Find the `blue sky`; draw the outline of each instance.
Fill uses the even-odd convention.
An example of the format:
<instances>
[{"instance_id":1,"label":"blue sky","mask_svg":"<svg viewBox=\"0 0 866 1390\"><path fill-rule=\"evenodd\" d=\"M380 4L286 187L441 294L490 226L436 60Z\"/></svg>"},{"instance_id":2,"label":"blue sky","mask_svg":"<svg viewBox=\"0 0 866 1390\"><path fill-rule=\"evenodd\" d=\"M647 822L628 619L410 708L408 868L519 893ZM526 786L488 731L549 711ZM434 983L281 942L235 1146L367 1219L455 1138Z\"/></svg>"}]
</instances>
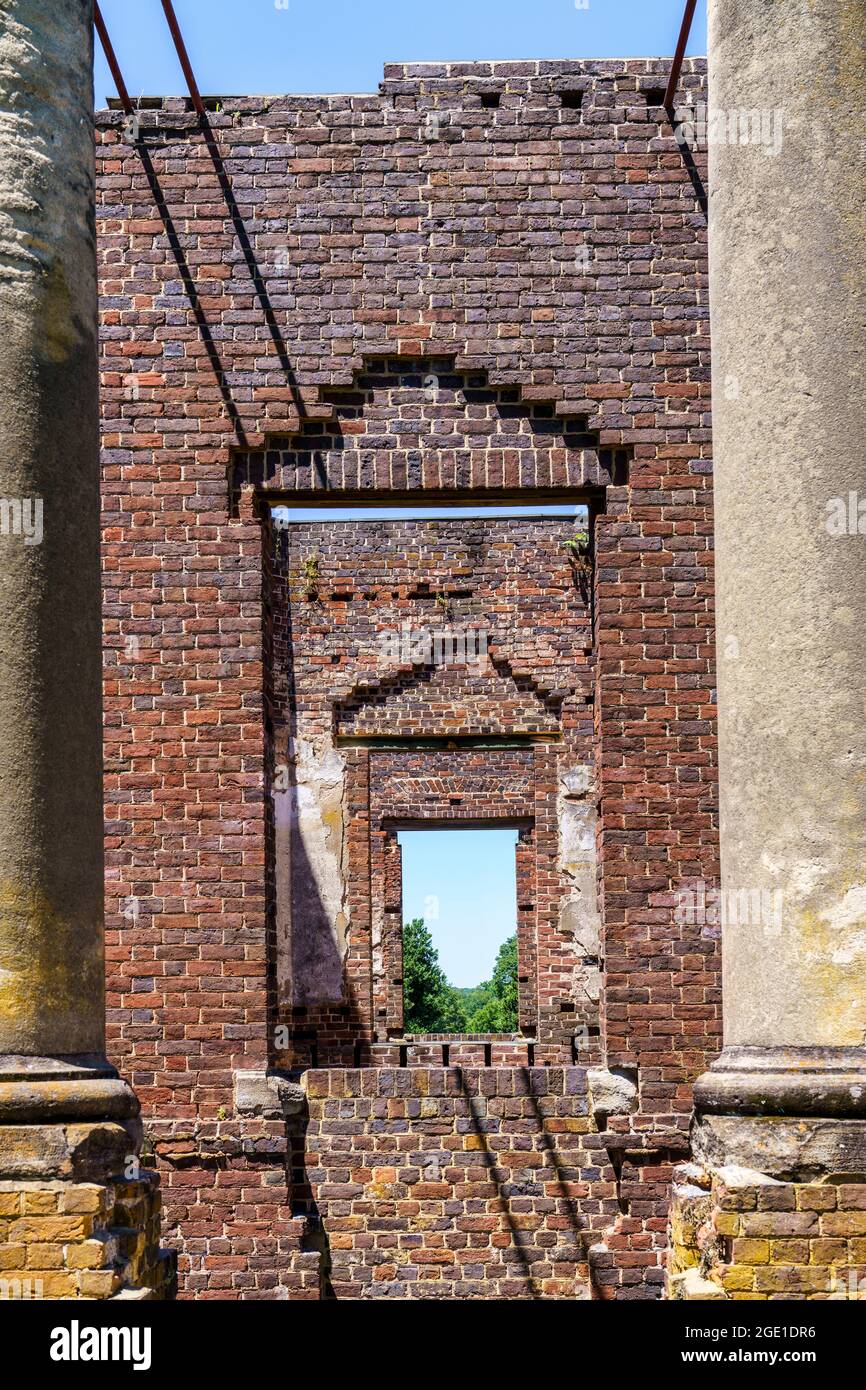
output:
<instances>
[{"instance_id":1,"label":"blue sky","mask_svg":"<svg viewBox=\"0 0 866 1390\"><path fill-rule=\"evenodd\" d=\"M516 829L460 831L400 831L403 868L403 920L423 917L439 953L440 963L452 985L470 988L490 978L500 945L516 931Z\"/></svg>"},{"instance_id":2,"label":"blue sky","mask_svg":"<svg viewBox=\"0 0 866 1390\"><path fill-rule=\"evenodd\" d=\"M573 516L578 524L586 524L587 508L582 504L484 506L480 505L455 506L441 505L391 508L360 506L343 508L327 507L273 507L275 518L291 521L398 520L472 517L547 516Z\"/></svg>"},{"instance_id":3,"label":"blue sky","mask_svg":"<svg viewBox=\"0 0 866 1390\"><path fill-rule=\"evenodd\" d=\"M288 8L280 8L284 0L175 0L175 7L202 94L208 95L376 91L385 62L580 57L672 56L685 7L685 0L590 0L586 9L571 0L438 0L434 5L415 0L288 0ZM99 0L131 96L185 94L185 88L159 0ZM98 107L115 89L97 41L95 94ZM699 0L688 53L706 52L706 0Z\"/></svg>"}]
</instances>

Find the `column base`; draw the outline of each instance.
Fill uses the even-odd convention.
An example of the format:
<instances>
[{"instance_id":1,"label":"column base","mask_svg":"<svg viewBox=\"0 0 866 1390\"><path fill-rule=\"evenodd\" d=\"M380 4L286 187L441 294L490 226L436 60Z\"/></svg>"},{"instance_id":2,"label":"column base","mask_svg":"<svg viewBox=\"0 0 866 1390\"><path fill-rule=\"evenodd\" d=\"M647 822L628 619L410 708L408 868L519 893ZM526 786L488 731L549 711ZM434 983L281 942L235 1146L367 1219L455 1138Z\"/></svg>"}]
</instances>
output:
<instances>
[{"instance_id":1,"label":"column base","mask_svg":"<svg viewBox=\"0 0 866 1390\"><path fill-rule=\"evenodd\" d=\"M0 1057L0 1298L148 1299L172 1297L175 1277L173 1252L159 1251L160 1192L158 1175L141 1168L139 1154L142 1133L138 1102L131 1089L103 1057Z\"/></svg>"},{"instance_id":2,"label":"column base","mask_svg":"<svg viewBox=\"0 0 866 1390\"><path fill-rule=\"evenodd\" d=\"M69 1179L77 1181L98 1182L133 1171L142 1136L138 1102L130 1087L103 1057L25 1057L7 1054L0 1057L0 1179Z\"/></svg>"},{"instance_id":3,"label":"column base","mask_svg":"<svg viewBox=\"0 0 866 1390\"><path fill-rule=\"evenodd\" d=\"M726 1299L866 1299L866 1049L729 1047L695 1085L695 1114L691 1135L694 1162L676 1171L672 1200L666 1289L668 1298L700 1301Z\"/></svg>"},{"instance_id":4,"label":"column base","mask_svg":"<svg viewBox=\"0 0 866 1390\"><path fill-rule=\"evenodd\" d=\"M761 1172L774 1178L791 1181L823 1181L839 1173L858 1181L866 1174L866 1049L729 1047L694 1084L695 1119L691 1138L695 1158L711 1168L737 1166Z\"/></svg>"},{"instance_id":5,"label":"column base","mask_svg":"<svg viewBox=\"0 0 866 1390\"><path fill-rule=\"evenodd\" d=\"M770 1115L866 1117L866 1048L798 1047L763 1047L739 1046L725 1048L709 1070L696 1080L694 1091L696 1111L700 1113Z\"/></svg>"}]
</instances>

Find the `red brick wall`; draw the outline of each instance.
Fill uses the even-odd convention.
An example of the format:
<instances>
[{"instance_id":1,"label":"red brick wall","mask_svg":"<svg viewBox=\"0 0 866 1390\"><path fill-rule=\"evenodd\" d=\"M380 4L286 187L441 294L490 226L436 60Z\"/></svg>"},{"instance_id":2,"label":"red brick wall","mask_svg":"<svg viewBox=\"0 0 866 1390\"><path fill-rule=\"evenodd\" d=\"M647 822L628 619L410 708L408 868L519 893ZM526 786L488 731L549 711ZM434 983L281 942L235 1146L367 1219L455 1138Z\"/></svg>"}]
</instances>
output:
<instances>
[{"instance_id":1,"label":"red brick wall","mask_svg":"<svg viewBox=\"0 0 866 1390\"><path fill-rule=\"evenodd\" d=\"M590 1297L590 1264L595 1233L611 1223L616 1211L615 1174L589 1116L585 1071L578 1068L432 1068L309 1071L304 1078L311 1110L306 1136L311 1203L328 1232L327 1280L337 1298L509 1299Z\"/></svg>"},{"instance_id":2,"label":"red brick wall","mask_svg":"<svg viewBox=\"0 0 866 1390\"><path fill-rule=\"evenodd\" d=\"M371 951L355 946L361 926L350 917L341 1027L320 979L309 981L309 936L326 937L325 926L308 921L327 909L308 883L309 848L296 836L288 849L294 872L291 990L279 1014L299 1043L278 1055L284 1067L369 1059L369 1044L397 1037L402 1030L400 878L385 902L394 825L516 825L524 830L518 924L523 1029L547 1062L570 1063L589 1029L598 1034L598 1007L574 998L575 947L559 922L569 885L559 865L558 794L566 770L593 762L591 628L589 606L568 548L577 524L573 517L485 518L388 522L293 522L277 536L268 619L275 652L271 723L276 747L317 747L320 756L365 740L352 754L350 848L343 871L352 885L368 884ZM397 379L395 399L418 397L419 372ZM316 793L310 783L290 791L297 802ZM315 565L315 587L304 581L305 566ZM430 405L430 428L440 422Z\"/></svg>"},{"instance_id":3,"label":"red brick wall","mask_svg":"<svg viewBox=\"0 0 866 1390\"><path fill-rule=\"evenodd\" d=\"M269 555L252 491L407 493L568 496L593 504L595 554L595 729L606 984L601 1003L608 1062L638 1065L641 1109L604 1135L624 1211L597 1258L597 1290L654 1293L664 1232L670 1160L684 1145L692 1079L718 1047L717 942L673 921L674 892L685 882L715 874L709 391L705 224L689 171L663 114L644 94L663 86L668 63L637 61L389 67L379 95L227 99L213 120L221 168L180 99L142 113L140 148L123 143L118 114L100 116L98 159L103 356L108 998L111 1053L135 1085L159 1143L168 1220L175 1226L185 1296L295 1296L287 1253L269 1244L274 1221L291 1223L299 1199L282 1122L235 1115L232 1076L274 1061L275 981L265 712L270 663L262 586ZM444 379L454 370L531 427L460 434L446 447L408 429L403 446L366 423L356 443L358 385L379 360L398 357ZM682 82L694 92L703 85L702 63L687 62ZM562 91L582 89L582 111L562 105ZM498 109L481 107L483 89L502 91ZM490 425L491 400L468 403Z\"/></svg>"}]
</instances>

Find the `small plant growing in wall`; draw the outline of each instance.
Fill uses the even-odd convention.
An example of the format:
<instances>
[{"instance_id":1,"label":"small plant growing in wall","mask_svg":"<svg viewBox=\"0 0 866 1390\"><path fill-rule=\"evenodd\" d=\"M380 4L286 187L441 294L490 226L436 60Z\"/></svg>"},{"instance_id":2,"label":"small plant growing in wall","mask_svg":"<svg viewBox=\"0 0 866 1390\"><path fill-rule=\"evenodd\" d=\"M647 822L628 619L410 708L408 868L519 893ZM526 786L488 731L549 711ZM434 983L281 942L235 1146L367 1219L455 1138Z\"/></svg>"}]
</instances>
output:
<instances>
[{"instance_id":1,"label":"small plant growing in wall","mask_svg":"<svg viewBox=\"0 0 866 1390\"><path fill-rule=\"evenodd\" d=\"M304 600L308 602L314 601L318 593L319 569L319 555L307 556L302 562L300 574L301 586L301 594Z\"/></svg>"},{"instance_id":2,"label":"small plant growing in wall","mask_svg":"<svg viewBox=\"0 0 866 1390\"><path fill-rule=\"evenodd\" d=\"M578 529L572 536L563 542L563 547L567 552L576 581L584 598L588 598L592 567L589 545L589 532L584 529Z\"/></svg>"},{"instance_id":3,"label":"small plant growing in wall","mask_svg":"<svg viewBox=\"0 0 866 1390\"><path fill-rule=\"evenodd\" d=\"M563 546L569 553L571 557L588 557L589 549L589 536L586 530L581 529L575 532L573 536L563 542Z\"/></svg>"},{"instance_id":4,"label":"small plant growing in wall","mask_svg":"<svg viewBox=\"0 0 866 1390\"><path fill-rule=\"evenodd\" d=\"M445 593L439 592L436 596L435 600L437 608L441 611L446 618L450 619L452 616L452 606L448 597Z\"/></svg>"}]
</instances>

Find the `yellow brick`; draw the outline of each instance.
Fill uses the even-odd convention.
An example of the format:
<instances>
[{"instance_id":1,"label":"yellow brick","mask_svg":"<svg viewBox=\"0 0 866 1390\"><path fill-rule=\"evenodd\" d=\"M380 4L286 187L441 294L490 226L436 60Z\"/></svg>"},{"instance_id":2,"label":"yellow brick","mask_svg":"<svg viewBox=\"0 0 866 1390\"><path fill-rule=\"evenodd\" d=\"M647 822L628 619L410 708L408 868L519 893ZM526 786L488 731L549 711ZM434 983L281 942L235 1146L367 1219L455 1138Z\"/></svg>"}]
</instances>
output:
<instances>
[{"instance_id":1,"label":"yellow brick","mask_svg":"<svg viewBox=\"0 0 866 1390\"><path fill-rule=\"evenodd\" d=\"M810 1262L814 1265L829 1265L846 1263L848 1258L848 1243L842 1239L819 1238L810 1242Z\"/></svg>"},{"instance_id":2,"label":"yellow brick","mask_svg":"<svg viewBox=\"0 0 866 1390\"><path fill-rule=\"evenodd\" d=\"M748 1188L732 1190L727 1188L720 1181L715 1180L713 1184L713 1197L714 1205L725 1211L731 1212L744 1211L754 1211L757 1204L756 1189Z\"/></svg>"},{"instance_id":3,"label":"yellow brick","mask_svg":"<svg viewBox=\"0 0 866 1390\"><path fill-rule=\"evenodd\" d=\"M787 1239L771 1240L771 1251L770 1258L773 1263L796 1264L808 1264L810 1257L810 1248L808 1240Z\"/></svg>"},{"instance_id":4,"label":"yellow brick","mask_svg":"<svg viewBox=\"0 0 866 1390\"><path fill-rule=\"evenodd\" d=\"M4 1192L0 1194L0 1217L18 1216L21 1211L21 1194L17 1192Z\"/></svg>"},{"instance_id":5,"label":"yellow brick","mask_svg":"<svg viewBox=\"0 0 866 1390\"><path fill-rule=\"evenodd\" d=\"M0 1271L18 1268L23 1265L26 1254L26 1246L19 1244L5 1243L0 1245Z\"/></svg>"},{"instance_id":6,"label":"yellow brick","mask_svg":"<svg viewBox=\"0 0 866 1390\"><path fill-rule=\"evenodd\" d=\"M733 1293L738 1291L749 1290L754 1287L755 1270L753 1266L731 1266L722 1275L722 1284L726 1291Z\"/></svg>"},{"instance_id":7,"label":"yellow brick","mask_svg":"<svg viewBox=\"0 0 866 1390\"><path fill-rule=\"evenodd\" d=\"M738 1214L715 1211L713 1217L713 1224L717 1234L731 1237L738 1236L740 1224Z\"/></svg>"},{"instance_id":8,"label":"yellow brick","mask_svg":"<svg viewBox=\"0 0 866 1390\"><path fill-rule=\"evenodd\" d=\"M90 1270L81 1272L79 1276L81 1293L92 1297L103 1298L109 1297L120 1288L122 1281L119 1275L112 1270Z\"/></svg>"},{"instance_id":9,"label":"yellow brick","mask_svg":"<svg viewBox=\"0 0 866 1390\"><path fill-rule=\"evenodd\" d=\"M770 1257L770 1248L769 1241L760 1239L736 1238L733 1243L733 1263L753 1265L766 1264Z\"/></svg>"},{"instance_id":10,"label":"yellow brick","mask_svg":"<svg viewBox=\"0 0 866 1390\"><path fill-rule=\"evenodd\" d=\"M34 1241L27 1250L25 1262L29 1269L63 1269L66 1265L63 1246Z\"/></svg>"},{"instance_id":11,"label":"yellow brick","mask_svg":"<svg viewBox=\"0 0 866 1390\"><path fill-rule=\"evenodd\" d=\"M103 1242L96 1240L90 1240L66 1247L66 1264L69 1269L100 1269L105 1265L109 1247Z\"/></svg>"},{"instance_id":12,"label":"yellow brick","mask_svg":"<svg viewBox=\"0 0 866 1390\"><path fill-rule=\"evenodd\" d=\"M82 1240L90 1233L89 1228L92 1223L81 1217L33 1217L21 1219L12 1223L11 1234L13 1238L28 1244L32 1242L62 1243Z\"/></svg>"},{"instance_id":13,"label":"yellow brick","mask_svg":"<svg viewBox=\"0 0 866 1390\"><path fill-rule=\"evenodd\" d=\"M778 1265L757 1268L755 1272L756 1290L772 1293L799 1293L826 1287L826 1272L812 1266L794 1266Z\"/></svg>"},{"instance_id":14,"label":"yellow brick","mask_svg":"<svg viewBox=\"0 0 866 1390\"><path fill-rule=\"evenodd\" d=\"M836 1189L830 1185L809 1184L797 1185L796 1192L798 1209L802 1210L827 1211L836 1207Z\"/></svg>"},{"instance_id":15,"label":"yellow brick","mask_svg":"<svg viewBox=\"0 0 866 1390\"><path fill-rule=\"evenodd\" d=\"M538 1230L543 1223L543 1218L537 1215L526 1213L527 1214L513 1213L511 1220L511 1229L519 1231L531 1231Z\"/></svg>"},{"instance_id":16,"label":"yellow brick","mask_svg":"<svg viewBox=\"0 0 866 1390\"><path fill-rule=\"evenodd\" d=\"M866 1211L837 1211L823 1214L821 1218L821 1236L837 1236L849 1238L853 1237L866 1236Z\"/></svg>"},{"instance_id":17,"label":"yellow brick","mask_svg":"<svg viewBox=\"0 0 866 1390\"><path fill-rule=\"evenodd\" d=\"M107 1203L107 1189L94 1185L78 1185L61 1195L60 1211L65 1214L94 1214L100 1212Z\"/></svg>"},{"instance_id":18,"label":"yellow brick","mask_svg":"<svg viewBox=\"0 0 866 1390\"><path fill-rule=\"evenodd\" d=\"M7 1307L9 1302L39 1300L45 1297L44 1283L45 1275L40 1271L27 1270L4 1273L0 1276L0 1306Z\"/></svg>"},{"instance_id":19,"label":"yellow brick","mask_svg":"<svg viewBox=\"0 0 866 1390\"><path fill-rule=\"evenodd\" d=\"M77 1276L64 1272L40 1271L38 1275L34 1274L30 1277L37 1277L41 1279L43 1288L43 1297L51 1299L58 1298L73 1298L77 1291Z\"/></svg>"},{"instance_id":20,"label":"yellow brick","mask_svg":"<svg viewBox=\"0 0 866 1390\"><path fill-rule=\"evenodd\" d=\"M53 1215L57 1210L59 1193L50 1191L46 1192L40 1191L24 1191L23 1196L23 1212L24 1216L41 1215Z\"/></svg>"}]
</instances>

